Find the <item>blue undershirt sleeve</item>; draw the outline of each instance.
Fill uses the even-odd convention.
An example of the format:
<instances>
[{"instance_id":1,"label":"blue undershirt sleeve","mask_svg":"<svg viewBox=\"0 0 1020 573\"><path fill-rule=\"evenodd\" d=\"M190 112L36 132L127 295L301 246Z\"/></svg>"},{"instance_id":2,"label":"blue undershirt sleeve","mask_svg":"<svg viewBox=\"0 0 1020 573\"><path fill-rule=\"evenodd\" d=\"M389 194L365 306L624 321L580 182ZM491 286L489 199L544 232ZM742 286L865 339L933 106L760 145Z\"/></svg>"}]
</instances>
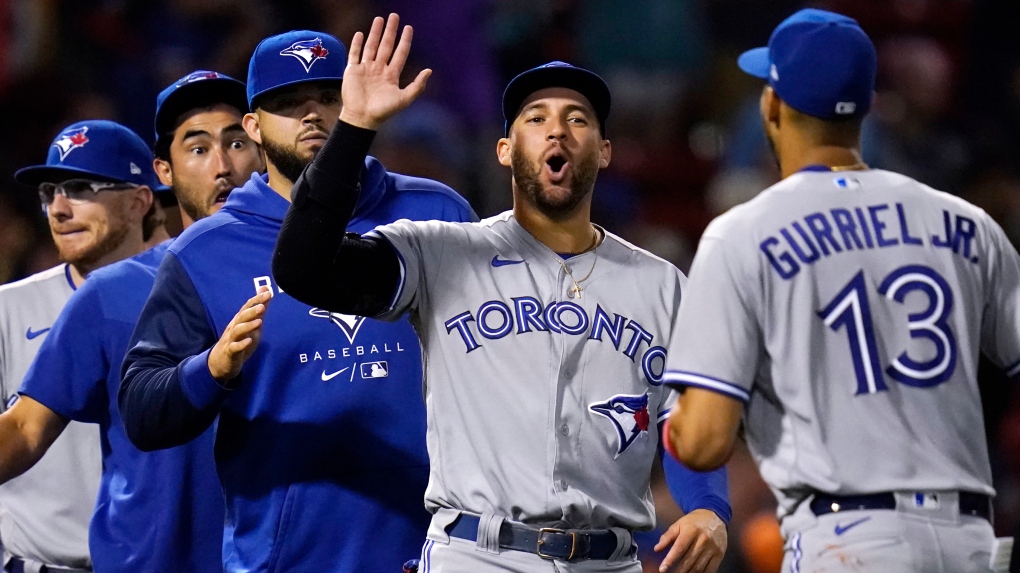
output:
<instances>
[{"instance_id":1,"label":"blue undershirt sleeve","mask_svg":"<svg viewBox=\"0 0 1020 573\"><path fill-rule=\"evenodd\" d=\"M659 451L668 488L674 500L685 513L698 509L706 509L715 512L723 522L729 525L732 513L728 495L728 480L725 466L709 472L695 472L664 452L660 444Z\"/></svg>"},{"instance_id":2,"label":"blue undershirt sleeve","mask_svg":"<svg viewBox=\"0 0 1020 573\"><path fill-rule=\"evenodd\" d=\"M217 341L218 337L195 286L175 254L171 250L164 258L159 268L153 289L143 309L128 346L129 350L124 360L118 403L128 437L140 450L149 451L182 445L201 435L214 421L224 400L230 395L230 390L212 378L207 365L208 352ZM231 387L240 381L231 380Z\"/></svg>"}]
</instances>

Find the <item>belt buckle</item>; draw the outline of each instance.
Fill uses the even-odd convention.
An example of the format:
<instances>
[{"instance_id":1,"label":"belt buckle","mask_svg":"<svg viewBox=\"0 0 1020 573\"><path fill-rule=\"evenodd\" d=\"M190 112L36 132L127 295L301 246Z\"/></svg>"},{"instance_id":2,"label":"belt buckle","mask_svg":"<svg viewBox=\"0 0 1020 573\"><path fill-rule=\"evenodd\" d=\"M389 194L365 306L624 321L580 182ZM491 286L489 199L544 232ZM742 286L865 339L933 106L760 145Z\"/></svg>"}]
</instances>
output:
<instances>
[{"instance_id":1,"label":"belt buckle","mask_svg":"<svg viewBox=\"0 0 1020 573\"><path fill-rule=\"evenodd\" d=\"M566 560L569 561L573 559L577 550L577 544L578 536L576 532L572 531L566 531L562 529L546 527L548 528L540 528L536 548L536 553L540 558L550 560L555 559L556 557L542 552L542 546L544 542L543 535L547 533L564 534L570 535L571 541L571 548L570 553Z\"/></svg>"}]
</instances>

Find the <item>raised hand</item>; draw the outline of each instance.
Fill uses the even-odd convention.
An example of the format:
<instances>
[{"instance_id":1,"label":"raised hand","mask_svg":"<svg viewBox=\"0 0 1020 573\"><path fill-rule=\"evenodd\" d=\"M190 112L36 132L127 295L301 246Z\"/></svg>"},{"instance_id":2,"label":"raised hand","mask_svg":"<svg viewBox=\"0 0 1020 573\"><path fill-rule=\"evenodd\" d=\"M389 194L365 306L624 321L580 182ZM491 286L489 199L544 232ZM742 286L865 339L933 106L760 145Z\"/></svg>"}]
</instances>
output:
<instances>
[{"instance_id":1,"label":"raised hand","mask_svg":"<svg viewBox=\"0 0 1020 573\"><path fill-rule=\"evenodd\" d=\"M341 120L357 127L375 130L388 119L405 108L421 94L431 73L430 69L422 70L413 81L404 88L400 88L399 81L410 50L413 34L412 26L405 26L397 42L399 18L396 14L390 14L386 22L380 17L374 18L367 40L362 32L357 32L351 42L350 51L342 85L343 110L340 115Z\"/></svg>"},{"instance_id":2,"label":"raised hand","mask_svg":"<svg viewBox=\"0 0 1020 573\"><path fill-rule=\"evenodd\" d=\"M264 286L258 294L247 301L228 324L220 338L211 350L207 360L207 365L212 376L218 383L225 384L238 376L244 363L255 352L261 337L261 329L267 305L271 297L270 292Z\"/></svg>"}]
</instances>

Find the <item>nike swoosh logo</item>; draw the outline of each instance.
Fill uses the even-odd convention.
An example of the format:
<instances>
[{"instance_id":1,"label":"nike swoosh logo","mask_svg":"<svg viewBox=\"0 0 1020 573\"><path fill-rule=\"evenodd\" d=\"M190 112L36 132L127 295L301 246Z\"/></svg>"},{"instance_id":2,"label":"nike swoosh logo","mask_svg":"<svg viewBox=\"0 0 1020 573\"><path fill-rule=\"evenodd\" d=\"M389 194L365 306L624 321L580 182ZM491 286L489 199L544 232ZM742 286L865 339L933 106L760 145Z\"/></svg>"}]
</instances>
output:
<instances>
[{"instance_id":1,"label":"nike swoosh logo","mask_svg":"<svg viewBox=\"0 0 1020 573\"><path fill-rule=\"evenodd\" d=\"M33 331L31 327L29 327L26 333L26 337L28 340L32 340L48 332L52 328L45 328L37 331Z\"/></svg>"},{"instance_id":2,"label":"nike swoosh logo","mask_svg":"<svg viewBox=\"0 0 1020 573\"><path fill-rule=\"evenodd\" d=\"M844 526L837 524L834 530L835 535L839 536L843 534L850 529L867 521L871 519L871 517L865 517L850 523Z\"/></svg>"},{"instance_id":3,"label":"nike swoosh logo","mask_svg":"<svg viewBox=\"0 0 1020 573\"><path fill-rule=\"evenodd\" d=\"M509 265L519 264L525 262L522 260L514 260L500 259L498 255L495 255L492 260L491 263L493 267L499 267Z\"/></svg>"},{"instance_id":4,"label":"nike swoosh logo","mask_svg":"<svg viewBox=\"0 0 1020 573\"><path fill-rule=\"evenodd\" d=\"M349 369L349 367L346 367L333 373L327 375L325 369L321 375L321 381L328 381L340 374Z\"/></svg>"}]
</instances>

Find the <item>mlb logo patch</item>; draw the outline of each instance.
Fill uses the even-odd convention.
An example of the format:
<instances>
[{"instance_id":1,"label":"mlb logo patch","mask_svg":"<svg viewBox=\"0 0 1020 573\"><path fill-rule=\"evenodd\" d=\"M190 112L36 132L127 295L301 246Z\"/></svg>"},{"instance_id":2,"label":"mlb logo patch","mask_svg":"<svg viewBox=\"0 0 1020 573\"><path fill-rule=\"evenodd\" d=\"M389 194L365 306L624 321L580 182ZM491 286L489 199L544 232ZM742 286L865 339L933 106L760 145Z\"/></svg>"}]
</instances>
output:
<instances>
[{"instance_id":1,"label":"mlb logo patch","mask_svg":"<svg viewBox=\"0 0 1020 573\"><path fill-rule=\"evenodd\" d=\"M916 508L923 509L935 510L940 508L940 502L938 494L934 493L916 492L914 495L914 504Z\"/></svg>"},{"instance_id":2,"label":"mlb logo patch","mask_svg":"<svg viewBox=\"0 0 1020 573\"><path fill-rule=\"evenodd\" d=\"M293 57L300 61L307 73L315 62L326 58L329 52L322 44L321 38L317 38L310 40L298 41L281 51L280 55Z\"/></svg>"},{"instance_id":3,"label":"mlb logo patch","mask_svg":"<svg viewBox=\"0 0 1020 573\"><path fill-rule=\"evenodd\" d=\"M371 362L360 364L361 375L362 379L380 378L388 377L389 372L388 367L388 363L385 361L380 361L376 362Z\"/></svg>"},{"instance_id":4,"label":"mlb logo patch","mask_svg":"<svg viewBox=\"0 0 1020 573\"><path fill-rule=\"evenodd\" d=\"M86 134L88 130L87 126L63 132L58 139L54 141L53 146L57 147L59 151L60 161L64 161L68 154L75 149L83 147L89 140Z\"/></svg>"},{"instance_id":5,"label":"mlb logo patch","mask_svg":"<svg viewBox=\"0 0 1020 573\"><path fill-rule=\"evenodd\" d=\"M854 190L858 190L862 188L861 180L851 177L841 176L834 178L833 182L838 189Z\"/></svg>"}]
</instances>

